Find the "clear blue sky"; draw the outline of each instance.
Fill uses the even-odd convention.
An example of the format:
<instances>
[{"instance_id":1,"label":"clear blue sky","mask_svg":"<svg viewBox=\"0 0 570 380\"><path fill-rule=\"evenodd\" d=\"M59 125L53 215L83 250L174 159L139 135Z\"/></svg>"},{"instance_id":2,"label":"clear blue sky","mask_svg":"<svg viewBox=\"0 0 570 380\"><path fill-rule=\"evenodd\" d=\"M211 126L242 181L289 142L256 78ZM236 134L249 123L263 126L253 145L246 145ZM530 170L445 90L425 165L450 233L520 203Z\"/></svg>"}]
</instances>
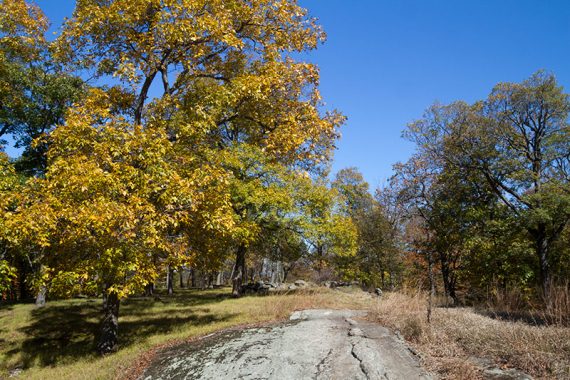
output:
<instances>
[{"instance_id":1,"label":"clear blue sky","mask_svg":"<svg viewBox=\"0 0 570 380\"><path fill-rule=\"evenodd\" d=\"M540 68L555 72L561 84L570 92L570 1L565 0L329 0L298 0L320 21L328 35L328 42L310 56L310 60L319 64L322 73L321 88L328 108L339 108L349 118L335 157L334 170L349 166L359 167L373 188L390 176L393 163L406 160L414 148L400 137L407 123L421 116L424 109L436 100L444 103L459 99L471 101L485 97L495 83L502 81L521 81ZM54 24L59 24L64 16L72 14L73 0L37 0Z\"/></svg>"}]
</instances>

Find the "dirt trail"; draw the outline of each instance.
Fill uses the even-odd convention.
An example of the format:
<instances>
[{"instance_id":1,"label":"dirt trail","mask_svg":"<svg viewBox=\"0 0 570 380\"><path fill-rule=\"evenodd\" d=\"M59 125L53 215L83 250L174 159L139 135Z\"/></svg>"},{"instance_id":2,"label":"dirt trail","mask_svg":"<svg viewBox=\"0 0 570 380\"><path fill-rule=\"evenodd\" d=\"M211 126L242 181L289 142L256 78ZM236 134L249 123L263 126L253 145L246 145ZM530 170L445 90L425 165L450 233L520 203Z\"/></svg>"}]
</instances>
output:
<instances>
[{"instance_id":1,"label":"dirt trail","mask_svg":"<svg viewBox=\"0 0 570 380\"><path fill-rule=\"evenodd\" d=\"M359 319L366 314L360 311L338 310L307 310L294 313L288 323L277 326L225 333L197 342L190 343L163 351L151 364L141 378L146 380L173 379L335 379L341 380L354 379L430 379L429 375L420 367L416 359L401 341L385 328Z\"/></svg>"}]
</instances>

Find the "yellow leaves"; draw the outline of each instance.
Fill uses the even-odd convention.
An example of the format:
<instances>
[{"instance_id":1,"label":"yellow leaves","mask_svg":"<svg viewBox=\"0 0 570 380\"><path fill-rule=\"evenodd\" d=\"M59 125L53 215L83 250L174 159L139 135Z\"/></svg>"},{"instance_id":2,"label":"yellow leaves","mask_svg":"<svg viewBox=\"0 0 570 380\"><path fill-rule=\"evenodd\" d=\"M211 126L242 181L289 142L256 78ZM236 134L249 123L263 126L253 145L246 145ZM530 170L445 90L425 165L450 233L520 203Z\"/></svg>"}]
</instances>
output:
<instances>
[{"instance_id":1,"label":"yellow leaves","mask_svg":"<svg viewBox=\"0 0 570 380\"><path fill-rule=\"evenodd\" d=\"M10 224L15 243L45 248L46 261L62 272L88 273L89 278L98 278L99 283L115 283L113 290L124 296L133 292L152 279L163 259L178 257L182 260L189 251L189 244L199 238L215 239L228 233L234 226L230 210L227 173L219 167L197 160L178 160L178 153L164 130L149 125L145 128L131 124L109 111L108 95L100 90L93 90L83 106L76 106L70 113L67 125L58 127L53 133L49 169L45 177L34 180L35 185L28 187ZM67 275L54 279L63 288L73 276Z\"/></svg>"},{"instance_id":2,"label":"yellow leaves","mask_svg":"<svg viewBox=\"0 0 570 380\"><path fill-rule=\"evenodd\" d=\"M45 44L45 40L44 35L48 27L48 21L37 5L27 3L23 0L0 0L0 44L7 48L5 51L9 51L20 58L26 60L31 60L36 59L42 48L42 44Z\"/></svg>"},{"instance_id":3,"label":"yellow leaves","mask_svg":"<svg viewBox=\"0 0 570 380\"><path fill-rule=\"evenodd\" d=\"M6 260L0 260L0 294L1 294L10 289L12 285L12 281L17 277L17 272L16 268L12 267Z\"/></svg>"},{"instance_id":4,"label":"yellow leaves","mask_svg":"<svg viewBox=\"0 0 570 380\"><path fill-rule=\"evenodd\" d=\"M293 172L296 166L310 167L328 159L343 120L340 114L320 115L319 73L316 66L287 58L288 53L314 48L325 34L294 0L116 0L110 1L78 0L73 17L67 23L54 51L62 58L73 57L73 67L94 69L99 75L113 75L122 83L108 89L92 89L81 104L75 104L68 112L65 125L58 126L50 136L49 169L45 178L39 178L23 193L9 228L22 227L14 235L19 243L43 247L50 266L65 274L58 280L62 284L96 278L99 283L114 284L108 291L126 296L155 278L161 263L190 261L216 262L226 255L230 243L253 244L259 237L263 220L275 223L300 217L302 194L295 187L303 188L322 206L328 197L313 189L309 174ZM132 122L133 104L147 96L142 87L165 72L165 95L144 105L142 123Z\"/></svg>"},{"instance_id":5,"label":"yellow leaves","mask_svg":"<svg viewBox=\"0 0 570 380\"><path fill-rule=\"evenodd\" d=\"M324 34L314 20L306 17L306 11L298 6L295 1L276 2L269 0L251 2L242 0L207 0L145 1L120 0L104 3L93 0L77 1L74 17L68 20L58 44L61 51L71 47L78 56L79 66L94 67L98 73L111 73L133 83L171 65L181 65L189 71L202 71L204 64L217 63L220 57L214 52L219 51L229 54L233 52L246 52L249 56L275 60L285 51L299 51L315 48L318 42L324 40ZM93 55L93 51L102 54L97 61Z\"/></svg>"}]
</instances>

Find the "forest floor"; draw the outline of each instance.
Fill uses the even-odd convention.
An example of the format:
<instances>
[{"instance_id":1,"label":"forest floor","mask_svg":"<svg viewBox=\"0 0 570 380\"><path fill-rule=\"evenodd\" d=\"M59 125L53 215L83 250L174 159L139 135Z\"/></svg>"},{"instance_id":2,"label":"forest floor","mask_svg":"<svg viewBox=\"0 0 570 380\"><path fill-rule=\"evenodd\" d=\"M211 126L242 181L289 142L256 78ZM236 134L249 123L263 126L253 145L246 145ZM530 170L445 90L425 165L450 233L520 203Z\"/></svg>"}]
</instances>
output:
<instances>
[{"instance_id":1,"label":"forest floor","mask_svg":"<svg viewBox=\"0 0 570 380\"><path fill-rule=\"evenodd\" d=\"M165 345L170 345L229 328L260 325L287 320L293 311L315 308L348 309L364 309L370 307L370 296L358 289L339 291L320 288L316 290L306 290L266 296L251 296L235 299L230 297L231 289L201 290L177 289L173 296L159 294L154 298L130 298L122 302L119 321L120 348L117 353L103 357L94 354L94 335L98 329L102 307L100 299L77 299L48 302L44 308L36 309L33 304L0 305L0 379L12 378L23 379L109 379L122 378L137 371L137 366L144 365L145 354Z\"/></svg>"},{"instance_id":2,"label":"forest floor","mask_svg":"<svg viewBox=\"0 0 570 380\"><path fill-rule=\"evenodd\" d=\"M117 353L103 357L93 354L94 334L98 329L101 311L101 300L81 299L48 302L44 309L36 309L33 304L0 305L0 379L12 378L27 379L130 379L139 377L152 361L163 352L216 332L252 328L278 326L287 321L294 311L311 309L368 310L367 320L386 327L405 338L416 356L421 358L421 364L438 377L452 379L483 379L512 374L512 378L525 379L525 373L535 378L570 379L570 328L502 320L472 308L434 308L431 325L426 323L426 300L424 295L411 296L399 293L385 293L380 299L356 288L337 290L318 288L314 289L266 296L250 296L237 299L230 298L230 289L206 290L177 290L174 296L159 295L154 298L130 298L122 303L120 321L120 348Z\"/></svg>"}]
</instances>

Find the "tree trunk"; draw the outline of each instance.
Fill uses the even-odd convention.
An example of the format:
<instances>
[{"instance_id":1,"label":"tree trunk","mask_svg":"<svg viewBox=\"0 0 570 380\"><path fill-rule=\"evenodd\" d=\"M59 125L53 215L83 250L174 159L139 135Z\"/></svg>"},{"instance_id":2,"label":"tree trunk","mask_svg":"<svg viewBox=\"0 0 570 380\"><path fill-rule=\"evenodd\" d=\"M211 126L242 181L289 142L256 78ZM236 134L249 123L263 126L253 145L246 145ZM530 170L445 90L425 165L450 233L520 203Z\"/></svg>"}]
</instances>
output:
<instances>
[{"instance_id":1,"label":"tree trunk","mask_svg":"<svg viewBox=\"0 0 570 380\"><path fill-rule=\"evenodd\" d=\"M142 120L142 116L145 102L148 96L148 92L157 73L156 70L146 77L136 102L136 106L134 115L135 123L136 125L140 125Z\"/></svg>"},{"instance_id":2,"label":"tree trunk","mask_svg":"<svg viewBox=\"0 0 570 380\"><path fill-rule=\"evenodd\" d=\"M44 285L42 285L39 290L36 297L35 303L36 307L44 307L46 303L46 299L47 287Z\"/></svg>"},{"instance_id":3,"label":"tree trunk","mask_svg":"<svg viewBox=\"0 0 570 380\"><path fill-rule=\"evenodd\" d=\"M539 259L542 291L545 300L547 303L550 291L550 274L549 251L549 247L548 240L544 232L544 228L542 228L535 234L536 246L536 252Z\"/></svg>"},{"instance_id":4,"label":"tree trunk","mask_svg":"<svg viewBox=\"0 0 570 380\"><path fill-rule=\"evenodd\" d=\"M287 281L287 278L290 272L296 264L292 263L289 265L282 265L281 270L282 268L282 280L281 282L283 283Z\"/></svg>"},{"instance_id":5,"label":"tree trunk","mask_svg":"<svg viewBox=\"0 0 570 380\"><path fill-rule=\"evenodd\" d=\"M455 283L452 278L453 277L452 268L450 267L448 255L445 253L439 253L440 258L441 270L444 287L446 298L451 298L453 305L458 305L458 299L456 294Z\"/></svg>"},{"instance_id":6,"label":"tree trunk","mask_svg":"<svg viewBox=\"0 0 570 380\"><path fill-rule=\"evenodd\" d=\"M145 295L146 297L150 297L153 296L154 292L154 284L152 283L150 283L145 286Z\"/></svg>"},{"instance_id":7,"label":"tree trunk","mask_svg":"<svg viewBox=\"0 0 570 380\"><path fill-rule=\"evenodd\" d=\"M240 245L237 250L236 255L236 260L234 274L232 278L232 287L233 285L232 294L234 297L238 297L242 296L242 287L244 279L246 276L246 267L245 258L247 249L244 245Z\"/></svg>"},{"instance_id":8,"label":"tree trunk","mask_svg":"<svg viewBox=\"0 0 570 380\"><path fill-rule=\"evenodd\" d=\"M174 271L172 267L168 265L167 270L167 291L168 295L172 295L174 293L173 286L173 279Z\"/></svg>"},{"instance_id":9,"label":"tree trunk","mask_svg":"<svg viewBox=\"0 0 570 380\"><path fill-rule=\"evenodd\" d=\"M234 265L233 264L232 268L229 278L231 280L233 280L235 271L235 262Z\"/></svg>"},{"instance_id":10,"label":"tree trunk","mask_svg":"<svg viewBox=\"0 0 570 380\"><path fill-rule=\"evenodd\" d=\"M19 270L17 271L18 279L17 281L18 285L19 300L25 300L32 297L28 290L26 279L33 269L33 268L28 267L28 263L21 259L17 261Z\"/></svg>"},{"instance_id":11,"label":"tree trunk","mask_svg":"<svg viewBox=\"0 0 570 380\"><path fill-rule=\"evenodd\" d=\"M118 347L118 322L120 301L116 292L108 293L105 290L106 298L104 295L104 300L103 317L99 339L97 346L97 351L102 355L111 353L116 351Z\"/></svg>"},{"instance_id":12,"label":"tree trunk","mask_svg":"<svg viewBox=\"0 0 570 380\"><path fill-rule=\"evenodd\" d=\"M279 285L284 282L285 275L283 267L284 267L282 262L281 261L277 261L275 262L271 262L272 269L271 282L273 284Z\"/></svg>"},{"instance_id":13,"label":"tree trunk","mask_svg":"<svg viewBox=\"0 0 570 380\"><path fill-rule=\"evenodd\" d=\"M428 254L428 268L429 288L428 301L427 320L428 324L431 323L431 319L433 299L435 295L435 282L433 272L433 259L432 254L430 251Z\"/></svg>"},{"instance_id":14,"label":"tree trunk","mask_svg":"<svg viewBox=\"0 0 570 380\"><path fill-rule=\"evenodd\" d=\"M185 287L184 281L183 279L184 269L185 268L181 267L179 269L179 281L180 287L181 289Z\"/></svg>"},{"instance_id":15,"label":"tree trunk","mask_svg":"<svg viewBox=\"0 0 570 380\"><path fill-rule=\"evenodd\" d=\"M196 272L194 268L193 267L190 271L191 281L191 287L194 288L196 287Z\"/></svg>"}]
</instances>

